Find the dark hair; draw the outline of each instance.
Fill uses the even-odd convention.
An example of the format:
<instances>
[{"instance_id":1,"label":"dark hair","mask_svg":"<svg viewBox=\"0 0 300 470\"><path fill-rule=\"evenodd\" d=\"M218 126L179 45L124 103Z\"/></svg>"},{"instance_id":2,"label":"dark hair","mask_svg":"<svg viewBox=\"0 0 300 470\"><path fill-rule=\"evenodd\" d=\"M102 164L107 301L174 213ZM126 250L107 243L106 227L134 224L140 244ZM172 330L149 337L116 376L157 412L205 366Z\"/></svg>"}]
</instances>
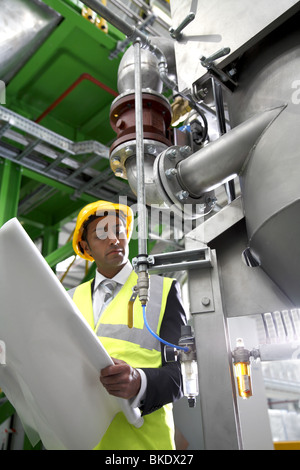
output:
<instances>
[{"instance_id":1,"label":"dark hair","mask_svg":"<svg viewBox=\"0 0 300 470\"><path fill-rule=\"evenodd\" d=\"M98 215L94 214L90 215L88 219L84 222L83 226L83 230L81 238L82 240L87 242L87 230L90 223L97 219L100 219L109 215L116 215L123 223L126 228L126 217L123 212L118 211L108 212L110 211L105 211L103 215ZM84 253L84 250L79 242L78 244L81 252Z\"/></svg>"}]
</instances>

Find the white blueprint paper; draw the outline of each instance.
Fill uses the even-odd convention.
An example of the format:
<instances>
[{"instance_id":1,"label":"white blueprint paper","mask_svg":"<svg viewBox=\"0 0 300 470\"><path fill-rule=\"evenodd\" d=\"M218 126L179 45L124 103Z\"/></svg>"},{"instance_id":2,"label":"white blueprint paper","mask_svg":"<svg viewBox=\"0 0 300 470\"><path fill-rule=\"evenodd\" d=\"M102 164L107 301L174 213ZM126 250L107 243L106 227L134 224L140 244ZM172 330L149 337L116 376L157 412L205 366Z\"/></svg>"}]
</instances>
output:
<instances>
[{"instance_id":1,"label":"white blueprint paper","mask_svg":"<svg viewBox=\"0 0 300 470\"><path fill-rule=\"evenodd\" d=\"M0 340L4 341L6 349L6 365L0 365L0 385L9 400L15 407L22 421L26 433L33 444L41 439L46 449L91 449L97 445L116 413L122 410L132 424L139 426L142 422L138 410L132 410L128 401L110 396L102 386L99 379L100 370L113 362L87 323L17 219L12 219L0 229Z\"/></svg>"}]
</instances>

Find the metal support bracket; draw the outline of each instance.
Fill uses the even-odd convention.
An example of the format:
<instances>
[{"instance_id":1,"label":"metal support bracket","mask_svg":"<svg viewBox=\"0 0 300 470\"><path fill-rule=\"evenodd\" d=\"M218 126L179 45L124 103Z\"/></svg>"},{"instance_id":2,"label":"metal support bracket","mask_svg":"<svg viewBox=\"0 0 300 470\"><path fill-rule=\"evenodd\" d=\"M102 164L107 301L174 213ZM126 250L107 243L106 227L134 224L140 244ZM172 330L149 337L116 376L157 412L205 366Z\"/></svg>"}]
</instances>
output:
<instances>
[{"instance_id":1,"label":"metal support bracket","mask_svg":"<svg viewBox=\"0 0 300 470\"><path fill-rule=\"evenodd\" d=\"M210 75L220 82L221 84L226 86L232 91L238 84L233 78L235 72L235 68L231 68L229 72L223 70L216 65L214 61L226 55L230 54L230 48L226 47L219 50L210 56L209 57L201 56L200 59L201 65L206 68Z\"/></svg>"},{"instance_id":2,"label":"metal support bracket","mask_svg":"<svg viewBox=\"0 0 300 470\"><path fill-rule=\"evenodd\" d=\"M169 32L172 38L178 41L182 38L182 32L185 28L187 26L195 19L196 14L198 6L198 0L192 0L191 7L189 14L187 15L176 29L172 27L170 29L169 27Z\"/></svg>"},{"instance_id":3,"label":"metal support bracket","mask_svg":"<svg viewBox=\"0 0 300 470\"><path fill-rule=\"evenodd\" d=\"M159 274L169 272L206 268L212 267L211 257L211 253L210 248L206 247L202 248L190 250L185 250L173 252L154 255L151 255L148 257L149 269L150 274Z\"/></svg>"}]
</instances>

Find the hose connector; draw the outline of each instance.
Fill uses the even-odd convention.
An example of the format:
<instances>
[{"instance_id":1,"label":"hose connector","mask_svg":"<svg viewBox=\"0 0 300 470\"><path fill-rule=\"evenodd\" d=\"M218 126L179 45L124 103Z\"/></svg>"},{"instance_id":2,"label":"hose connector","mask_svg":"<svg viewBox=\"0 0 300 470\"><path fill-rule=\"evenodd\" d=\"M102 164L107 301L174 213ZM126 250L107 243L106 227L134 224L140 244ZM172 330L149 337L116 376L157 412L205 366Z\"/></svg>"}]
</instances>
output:
<instances>
[{"instance_id":1,"label":"hose connector","mask_svg":"<svg viewBox=\"0 0 300 470\"><path fill-rule=\"evenodd\" d=\"M142 305L147 305L147 304L149 300L149 275L147 271L140 271L139 273L138 271L137 290L139 299Z\"/></svg>"}]
</instances>

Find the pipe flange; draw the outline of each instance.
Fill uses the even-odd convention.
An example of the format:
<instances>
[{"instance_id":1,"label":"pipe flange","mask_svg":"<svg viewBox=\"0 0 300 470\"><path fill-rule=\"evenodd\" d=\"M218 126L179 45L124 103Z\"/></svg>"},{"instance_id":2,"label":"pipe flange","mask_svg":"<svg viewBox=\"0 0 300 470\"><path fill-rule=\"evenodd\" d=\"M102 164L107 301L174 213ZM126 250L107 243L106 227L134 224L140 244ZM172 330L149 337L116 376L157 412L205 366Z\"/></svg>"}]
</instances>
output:
<instances>
[{"instance_id":1,"label":"pipe flange","mask_svg":"<svg viewBox=\"0 0 300 470\"><path fill-rule=\"evenodd\" d=\"M197 218L204 215L210 211L214 196L214 192L205 193L198 198L191 197L187 190L180 185L177 176L177 166L181 161L190 156L192 152L190 147L172 146L160 154L154 163L154 176L158 190L162 199L176 212L189 218Z\"/></svg>"},{"instance_id":2,"label":"pipe flange","mask_svg":"<svg viewBox=\"0 0 300 470\"><path fill-rule=\"evenodd\" d=\"M112 170L116 176L127 180L126 163L127 159L136 155L136 140L132 140L125 143L121 144L112 151L110 155L110 165ZM150 155L156 157L167 148L167 144L153 140L143 140L144 148L144 155Z\"/></svg>"},{"instance_id":3,"label":"pipe flange","mask_svg":"<svg viewBox=\"0 0 300 470\"><path fill-rule=\"evenodd\" d=\"M155 140L164 143L167 147L173 143L170 140L168 131L171 121L172 112L171 107L168 101L164 96L154 92L148 92L144 89L142 95L142 108L143 136L145 140ZM117 136L110 148L111 153L120 145L136 139L135 93L124 93L117 98L113 102L110 109L110 122L112 129L116 132Z\"/></svg>"},{"instance_id":4,"label":"pipe flange","mask_svg":"<svg viewBox=\"0 0 300 470\"><path fill-rule=\"evenodd\" d=\"M161 99L165 102L167 106L170 106L169 100L163 95L160 93L150 88L142 88L142 93L145 94L149 94ZM111 107L114 107L115 104L122 99L127 97L134 96L135 96L135 89L133 88L125 91L121 93L116 97L114 99L111 104Z\"/></svg>"}]
</instances>

